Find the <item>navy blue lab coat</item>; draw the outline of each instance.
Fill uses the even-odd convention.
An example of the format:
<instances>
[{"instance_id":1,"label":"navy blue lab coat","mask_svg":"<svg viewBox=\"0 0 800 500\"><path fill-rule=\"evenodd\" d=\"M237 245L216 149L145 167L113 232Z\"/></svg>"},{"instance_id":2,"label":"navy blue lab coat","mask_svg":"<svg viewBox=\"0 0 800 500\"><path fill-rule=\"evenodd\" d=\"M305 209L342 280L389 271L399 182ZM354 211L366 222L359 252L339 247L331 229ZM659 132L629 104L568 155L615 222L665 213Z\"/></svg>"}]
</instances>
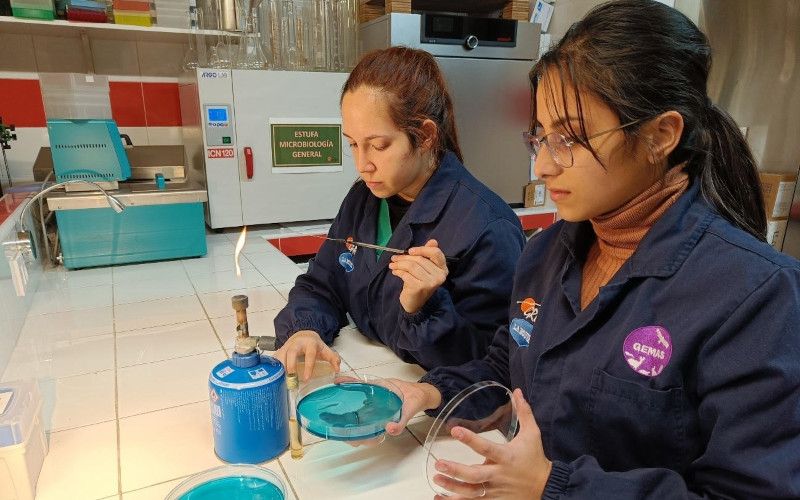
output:
<instances>
[{"instance_id":1,"label":"navy blue lab coat","mask_svg":"<svg viewBox=\"0 0 800 500\"><path fill-rule=\"evenodd\" d=\"M452 153L447 153L393 232L387 246L402 249L423 245L430 239L436 239L445 256L458 257L457 263L448 263L449 273L446 280L417 313L407 314L398 300L404 282L387 268L393 253L384 252L377 261L375 249L357 248L352 252L341 242L325 241L305 274L298 277L290 293L287 306L277 315L274 323L277 337L285 342L296 331L307 329L316 331L326 343L330 344L343 326L348 324L346 313L350 314L356 326L364 335L389 347L404 361L418 364L427 369L437 366L457 364L482 357L497 327L505 322L515 264L526 241L519 219L506 203L471 175ZM359 181L351 188L329 230L329 236L375 244L380 200L371 193L364 183Z\"/></svg>"},{"instance_id":2,"label":"navy blue lab coat","mask_svg":"<svg viewBox=\"0 0 800 500\"><path fill-rule=\"evenodd\" d=\"M577 499L708 498L800 498L800 263L731 225L705 203L695 184L651 228L635 252L584 311L580 309L582 269L585 256L595 237L590 224L559 222L529 242L518 264L507 326L500 327L485 358L459 367L434 370L422 379L440 388L445 402L472 381L495 380L523 392L541 429L545 455L555 463L543 498Z\"/></svg>"}]
</instances>

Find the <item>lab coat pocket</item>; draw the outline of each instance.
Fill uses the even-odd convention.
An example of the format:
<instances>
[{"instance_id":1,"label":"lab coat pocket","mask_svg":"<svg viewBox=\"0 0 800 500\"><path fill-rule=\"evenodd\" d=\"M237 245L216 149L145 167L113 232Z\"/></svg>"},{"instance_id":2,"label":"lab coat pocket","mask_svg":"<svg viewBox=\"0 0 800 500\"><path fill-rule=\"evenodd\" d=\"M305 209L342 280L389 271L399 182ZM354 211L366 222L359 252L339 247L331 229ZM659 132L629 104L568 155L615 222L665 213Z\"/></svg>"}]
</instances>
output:
<instances>
[{"instance_id":1,"label":"lab coat pocket","mask_svg":"<svg viewBox=\"0 0 800 500\"><path fill-rule=\"evenodd\" d=\"M683 388L654 389L646 386L651 379L627 380L616 377L596 367L592 375L589 405L591 455L595 457L604 469L610 471L624 471L639 467L665 467L682 471L687 467L686 432L683 411Z\"/></svg>"}]
</instances>

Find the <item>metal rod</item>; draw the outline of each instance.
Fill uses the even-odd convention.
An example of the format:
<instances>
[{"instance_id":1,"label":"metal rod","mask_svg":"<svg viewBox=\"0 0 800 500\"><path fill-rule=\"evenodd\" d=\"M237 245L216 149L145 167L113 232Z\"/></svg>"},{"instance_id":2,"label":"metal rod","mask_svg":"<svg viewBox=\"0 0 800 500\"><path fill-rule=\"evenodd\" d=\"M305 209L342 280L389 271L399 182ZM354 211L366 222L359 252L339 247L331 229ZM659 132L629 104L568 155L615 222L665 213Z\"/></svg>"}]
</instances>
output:
<instances>
[{"instance_id":1,"label":"metal rod","mask_svg":"<svg viewBox=\"0 0 800 500\"><path fill-rule=\"evenodd\" d=\"M372 249L391 252L391 253L402 254L408 254L408 251L400 249L378 245L337 238L325 237L325 239L346 244L354 245L358 247L370 248ZM445 256L446 261L452 263L458 262L459 259L456 257L449 257Z\"/></svg>"}]
</instances>

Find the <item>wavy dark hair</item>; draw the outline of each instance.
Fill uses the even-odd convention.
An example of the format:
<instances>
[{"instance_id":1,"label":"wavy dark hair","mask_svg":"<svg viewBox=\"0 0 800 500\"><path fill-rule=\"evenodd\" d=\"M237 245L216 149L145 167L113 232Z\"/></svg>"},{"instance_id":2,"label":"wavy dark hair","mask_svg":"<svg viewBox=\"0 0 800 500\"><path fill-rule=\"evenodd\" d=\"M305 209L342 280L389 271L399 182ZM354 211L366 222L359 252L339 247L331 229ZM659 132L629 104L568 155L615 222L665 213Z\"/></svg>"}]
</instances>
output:
<instances>
[{"instance_id":1,"label":"wavy dark hair","mask_svg":"<svg viewBox=\"0 0 800 500\"><path fill-rule=\"evenodd\" d=\"M447 151L452 151L463 164L463 159L457 133L452 99L447 88L444 78L433 56L427 52L402 46L396 46L385 49L373 50L364 55L350 74L342 89L342 98L346 92L357 90L361 85L378 89L386 95L391 119L400 130L404 131L409 138L413 147L417 148L426 137L421 126L426 119L432 120L438 128L437 138L433 151L438 164Z\"/></svg>"},{"instance_id":2,"label":"wavy dark hair","mask_svg":"<svg viewBox=\"0 0 800 500\"><path fill-rule=\"evenodd\" d=\"M562 88L575 93L579 118L576 131L568 121L566 126L579 143L597 156L588 141L582 114L581 93L591 94L609 106L621 123L652 117L671 110L677 111L683 117L684 129L678 145L667 158L669 167L683 163L692 181L699 180L703 194L725 219L765 242L766 216L757 168L752 154L736 123L726 112L714 104L707 95L707 83L712 61L712 51L707 38L692 21L678 11L653 0L616 0L594 7L580 22L574 23L556 46L543 55L530 72L533 96L533 131L537 115L535 96L540 86L547 86L545 73L559 76ZM637 126L624 129L626 141L637 138ZM548 98L555 99L554 90L547 87ZM567 102L566 90L561 97L564 110Z\"/></svg>"}]
</instances>

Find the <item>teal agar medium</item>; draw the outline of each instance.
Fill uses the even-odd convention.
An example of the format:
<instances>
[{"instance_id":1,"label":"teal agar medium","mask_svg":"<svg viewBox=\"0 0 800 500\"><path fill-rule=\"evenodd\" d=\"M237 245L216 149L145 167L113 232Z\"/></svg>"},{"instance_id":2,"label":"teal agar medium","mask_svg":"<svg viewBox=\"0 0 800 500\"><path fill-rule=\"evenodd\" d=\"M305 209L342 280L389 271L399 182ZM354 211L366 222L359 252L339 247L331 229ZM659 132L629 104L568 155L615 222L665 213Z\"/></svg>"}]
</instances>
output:
<instances>
[{"instance_id":1,"label":"teal agar medium","mask_svg":"<svg viewBox=\"0 0 800 500\"><path fill-rule=\"evenodd\" d=\"M388 389L377 385L361 383L341 383L343 384L323 386L303 397L298 404L297 410L301 425L310 433L323 438L348 441L369 439L384 433L386 424L391 421L398 421L401 413L402 401L400 397Z\"/></svg>"},{"instance_id":2,"label":"teal agar medium","mask_svg":"<svg viewBox=\"0 0 800 500\"><path fill-rule=\"evenodd\" d=\"M201 484L180 496L177 500L216 500L220 499L231 500L284 500L284 494L278 486L264 479L252 477L226 477L217 479Z\"/></svg>"}]
</instances>

